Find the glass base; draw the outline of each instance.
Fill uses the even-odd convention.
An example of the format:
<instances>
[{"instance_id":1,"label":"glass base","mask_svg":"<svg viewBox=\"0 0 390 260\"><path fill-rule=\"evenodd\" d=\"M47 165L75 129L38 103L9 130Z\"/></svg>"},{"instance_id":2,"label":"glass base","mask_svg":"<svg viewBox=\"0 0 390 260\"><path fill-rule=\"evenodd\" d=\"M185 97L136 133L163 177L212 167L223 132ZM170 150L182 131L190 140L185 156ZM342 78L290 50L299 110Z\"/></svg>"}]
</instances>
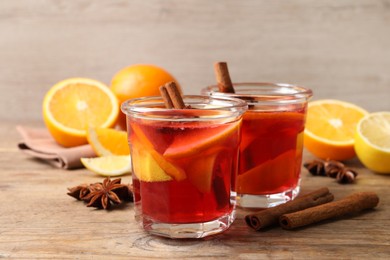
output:
<instances>
[{"instance_id":1,"label":"glass base","mask_svg":"<svg viewBox=\"0 0 390 260\"><path fill-rule=\"evenodd\" d=\"M299 193L300 189L299 185L293 189L279 193L266 195L261 195L241 194L237 194L237 204L239 207L246 208L270 208L294 199Z\"/></svg>"},{"instance_id":2,"label":"glass base","mask_svg":"<svg viewBox=\"0 0 390 260\"><path fill-rule=\"evenodd\" d=\"M171 238L202 238L208 236L217 234L222 232L229 228L233 222L236 216L235 214L235 210L232 210L232 212L221 217L217 219L211 221L200 223L177 224L169 223L164 223L158 222L145 216L140 217L141 225L143 226L144 230L151 234Z\"/></svg>"}]
</instances>

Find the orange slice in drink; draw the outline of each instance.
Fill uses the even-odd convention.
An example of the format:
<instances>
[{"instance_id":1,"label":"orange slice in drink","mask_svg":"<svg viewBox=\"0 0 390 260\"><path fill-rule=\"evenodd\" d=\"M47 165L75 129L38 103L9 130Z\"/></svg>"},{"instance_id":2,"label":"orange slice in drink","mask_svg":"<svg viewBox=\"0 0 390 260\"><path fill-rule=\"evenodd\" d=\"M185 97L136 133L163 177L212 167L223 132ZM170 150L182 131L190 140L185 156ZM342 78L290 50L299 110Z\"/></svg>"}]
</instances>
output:
<instances>
[{"instance_id":1,"label":"orange slice in drink","mask_svg":"<svg viewBox=\"0 0 390 260\"><path fill-rule=\"evenodd\" d=\"M87 133L87 139L89 143L92 147L95 152L98 156L121 155L129 155L130 153L128 142L127 132L109 128L93 127L89 127Z\"/></svg>"},{"instance_id":2,"label":"orange slice in drink","mask_svg":"<svg viewBox=\"0 0 390 260\"><path fill-rule=\"evenodd\" d=\"M211 190L212 181L214 164L217 154L218 153L210 153L212 154L199 156L196 158L192 159L190 163L187 168L187 176L189 180L199 191L203 193L208 192Z\"/></svg>"},{"instance_id":3,"label":"orange slice in drink","mask_svg":"<svg viewBox=\"0 0 390 260\"><path fill-rule=\"evenodd\" d=\"M49 131L55 140L61 145L65 147L71 147L87 143L87 128L91 126L94 127L111 127L116 123L119 112L118 101L116 97L106 85L98 81L85 78L72 78L60 82L56 84L46 93L43 103L43 115L44 121Z\"/></svg>"},{"instance_id":4,"label":"orange slice in drink","mask_svg":"<svg viewBox=\"0 0 390 260\"><path fill-rule=\"evenodd\" d=\"M146 150L148 154L150 154L154 160L165 173L174 179L178 181L182 180L186 178L186 175L184 171L180 168L168 161L159 153L154 149L153 145L144 134L141 129L137 125L133 124L132 126L132 130L134 131L136 137L132 138L133 146L136 150L138 146L139 147Z\"/></svg>"},{"instance_id":5,"label":"orange slice in drink","mask_svg":"<svg viewBox=\"0 0 390 260\"><path fill-rule=\"evenodd\" d=\"M318 100L309 103L308 107L307 118L304 135L304 145L311 153L318 157L323 159L344 160L350 159L355 156L354 143L354 137L357 124L361 118L362 118L369 113L367 111L353 104L338 100Z\"/></svg>"},{"instance_id":6,"label":"orange slice in drink","mask_svg":"<svg viewBox=\"0 0 390 260\"><path fill-rule=\"evenodd\" d=\"M151 182L169 181L172 180L172 177L165 173L165 172L159 165L152 155L148 151L147 149L143 148L141 144L134 144L133 149L132 157L133 167L133 172L137 177L140 181Z\"/></svg>"},{"instance_id":7,"label":"orange slice in drink","mask_svg":"<svg viewBox=\"0 0 390 260\"><path fill-rule=\"evenodd\" d=\"M259 191L266 192L266 191L275 189L275 185L277 186L281 183L285 183L287 182L286 178L293 178L293 176L289 176L285 173L292 172L292 169L295 169L295 160L296 155L294 150L290 150L282 154L271 160L269 160L251 169L244 173L237 176L237 193L259 194Z\"/></svg>"},{"instance_id":8,"label":"orange slice in drink","mask_svg":"<svg viewBox=\"0 0 390 260\"><path fill-rule=\"evenodd\" d=\"M233 133L238 130L241 120L240 121L228 124L222 128L224 126L220 126L213 128L201 128L197 134L192 134L185 136L176 136L174 140L166 150L163 155L167 158L181 158L195 155L212 146L217 145L227 139Z\"/></svg>"}]
</instances>

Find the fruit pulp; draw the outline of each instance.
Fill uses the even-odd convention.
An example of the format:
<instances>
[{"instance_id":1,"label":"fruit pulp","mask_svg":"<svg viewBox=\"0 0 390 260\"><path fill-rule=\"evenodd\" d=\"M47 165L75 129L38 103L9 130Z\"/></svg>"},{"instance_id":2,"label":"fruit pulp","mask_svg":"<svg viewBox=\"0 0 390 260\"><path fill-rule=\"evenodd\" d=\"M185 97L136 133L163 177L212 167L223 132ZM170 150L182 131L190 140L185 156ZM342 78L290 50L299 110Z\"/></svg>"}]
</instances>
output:
<instances>
[{"instance_id":1,"label":"fruit pulp","mask_svg":"<svg viewBox=\"0 0 390 260\"><path fill-rule=\"evenodd\" d=\"M231 194L238 167L238 148L240 137L239 129L241 121L237 121L226 123L204 122L200 121L188 122L157 121L134 118L129 118L128 123L129 141L131 149L134 174L133 175L134 200L136 208L136 213L157 222L168 223L200 223L210 221L231 213L235 206L234 199Z\"/></svg>"},{"instance_id":2,"label":"fruit pulp","mask_svg":"<svg viewBox=\"0 0 390 260\"><path fill-rule=\"evenodd\" d=\"M300 170L302 161L303 141L303 136L306 108L301 108L291 111L259 111L249 110L243 115L242 134L242 140L240 146L240 151L239 170L237 180L237 194L266 195L281 193L293 189L298 185L300 177Z\"/></svg>"}]
</instances>

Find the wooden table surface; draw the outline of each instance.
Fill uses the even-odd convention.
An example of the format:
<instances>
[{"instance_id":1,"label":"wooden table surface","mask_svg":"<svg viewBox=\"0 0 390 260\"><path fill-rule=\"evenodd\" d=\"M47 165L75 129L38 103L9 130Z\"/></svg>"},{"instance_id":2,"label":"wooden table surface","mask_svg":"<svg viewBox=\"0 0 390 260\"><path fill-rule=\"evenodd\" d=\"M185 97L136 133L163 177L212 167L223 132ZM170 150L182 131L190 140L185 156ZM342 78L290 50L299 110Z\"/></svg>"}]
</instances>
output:
<instances>
[{"instance_id":1,"label":"wooden table surface","mask_svg":"<svg viewBox=\"0 0 390 260\"><path fill-rule=\"evenodd\" d=\"M103 179L84 169L68 171L54 168L28 156L18 150L16 144L20 140L13 123L4 123L0 129L0 161L1 165L0 178L0 257L23 259L42 258L60 258L105 259L122 258L131 259L162 258L166 259L179 258L236 258L240 259L297 258L326 258L377 259L390 257L390 177L375 174L362 166L355 158L346 164L359 172L356 184L344 185L339 184L333 179L324 177L312 176L303 168L302 175L302 193L327 186L337 199L358 191L375 191L381 199L376 210L369 210L359 214L335 220L328 221L291 231L277 227L261 232L255 232L245 224L243 218L247 212L238 209L238 217L229 230L222 234L201 240L175 240L149 235L142 231L133 218L133 204L128 204L120 209L108 211L91 208L67 195L67 188L83 183L91 183ZM125 184L130 181L131 175L121 177ZM305 152L304 161L313 159L312 155ZM35 127L40 123L32 123Z\"/></svg>"}]
</instances>

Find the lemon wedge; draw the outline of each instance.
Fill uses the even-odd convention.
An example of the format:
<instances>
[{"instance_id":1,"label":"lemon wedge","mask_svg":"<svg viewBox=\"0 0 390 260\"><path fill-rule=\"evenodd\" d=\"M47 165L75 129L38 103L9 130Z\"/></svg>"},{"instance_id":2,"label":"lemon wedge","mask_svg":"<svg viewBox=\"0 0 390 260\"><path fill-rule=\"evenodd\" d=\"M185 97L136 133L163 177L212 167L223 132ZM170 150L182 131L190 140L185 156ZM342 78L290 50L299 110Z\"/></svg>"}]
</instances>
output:
<instances>
[{"instance_id":1,"label":"lemon wedge","mask_svg":"<svg viewBox=\"0 0 390 260\"><path fill-rule=\"evenodd\" d=\"M126 174L131 173L131 159L129 155L113 155L111 156L107 156L91 158L81 158L81 161L84 166L91 171L99 175L106 176L118 176Z\"/></svg>"}]
</instances>

